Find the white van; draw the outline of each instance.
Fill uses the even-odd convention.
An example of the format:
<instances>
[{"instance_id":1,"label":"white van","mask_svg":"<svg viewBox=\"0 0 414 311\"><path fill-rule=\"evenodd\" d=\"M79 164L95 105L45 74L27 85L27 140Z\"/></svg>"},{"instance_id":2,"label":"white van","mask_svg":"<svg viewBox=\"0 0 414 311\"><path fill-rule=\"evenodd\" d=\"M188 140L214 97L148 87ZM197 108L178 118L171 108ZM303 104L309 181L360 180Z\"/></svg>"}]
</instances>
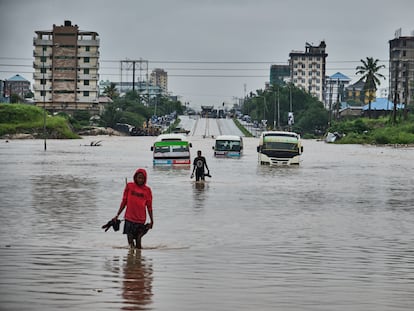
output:
<instances>
[{"instance_id":1,"label":"white van","mask_svg":"<svg viewBox=\"0 0 414 311\"><path fill-rule=\"evenodd\" d=\"M303 152L303 147L301 144L301 139L299 134L293 132L275 131L264 131L260 136L259 141L259 145L257 148L259 165L299 165L300 161L300 156Z\"/></svg>"},{"instance_id":2,"label":"white van","mask_svg":"<svg viewBox=\"0 0 414 311\"><path fill-rule=\"evenodd\" d=\"M236 157L237 158L241 156L243 152L243 140L241 136L231 135L221 135L216 137L215 144L213 147L214 152L214 156L219 157L228 157L232 158Z\"/></svg>"}]
</instances>

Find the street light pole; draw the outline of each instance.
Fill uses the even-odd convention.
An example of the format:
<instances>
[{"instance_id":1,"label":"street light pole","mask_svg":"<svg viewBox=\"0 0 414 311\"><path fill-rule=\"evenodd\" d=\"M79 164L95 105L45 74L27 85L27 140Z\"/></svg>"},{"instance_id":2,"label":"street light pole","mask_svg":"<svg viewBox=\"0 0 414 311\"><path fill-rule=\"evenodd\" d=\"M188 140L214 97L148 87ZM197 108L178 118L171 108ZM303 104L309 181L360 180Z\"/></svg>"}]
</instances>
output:
<instances>
[{"instance_id":1,"label":"street light pole","mask_svg":"<svg viewBox=\"0 0 414 311\"><path fill-rule=\"evenodd\" d=\"M48 150L47 149L46 140L46 113L45 94L45 83L46 85L45 76L45 49L43 45L42 48L42 73L43 97L43 110L44 108L43 116L43 127L44 145L44 151Z\"/></svg>"},{"instance_id":2,"label":"street light pole","mask_svg":"<svg viewBox=\"0 0 414 311\"><path fill-rule=\"evenodd\" d=\"M277 99L277 128L280 129L280 94L279 96L280 92L280 88L278 88Z\"/></svg>"},{"instance_id":3,"label":"street light pole","mask_svg":"<svg viewBox=\"0 0 414 311\"><path fill-rule=\"evenodd\" d=\"M276 127L276 93L274 93L274 107L273 111L274 109L273 124L273 128L275 131Z\"/></svg>"}]
</instances>

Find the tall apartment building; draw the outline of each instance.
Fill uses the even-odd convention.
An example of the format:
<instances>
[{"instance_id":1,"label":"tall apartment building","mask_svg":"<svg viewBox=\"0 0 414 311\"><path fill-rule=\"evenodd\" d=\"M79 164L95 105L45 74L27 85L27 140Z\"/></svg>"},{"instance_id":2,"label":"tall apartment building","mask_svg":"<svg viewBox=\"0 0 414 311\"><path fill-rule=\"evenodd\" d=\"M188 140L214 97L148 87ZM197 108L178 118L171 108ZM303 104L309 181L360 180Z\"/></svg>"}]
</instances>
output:
<instances>
[{"instance_id":1,"label":"tall apartment building","mask_svg":"<svg viewBox=\"0 0 414 311\"><path fill-rule=\"evenodd\" d=\"M153 86L157 86L160 87L163 93L166 94L168 93L168 77L167 72L162 69L161 69L158 68L153 70L150 76L150 81Z\"/></svg>"},{"instance_id":2,"label":"tall apartment building","mask_svg":"<svg viewBox=\"0 0 414 311\"><path fill-rule=\"evenodd\" d=\"M35 104L42 107L44 106L49 112L58 112L63 111L70 114L77 110L89 111L92 114L99 114L99 91L98 84L99 76L98 72L99 66L99 44L98 33L90 31L80 31L77 25L72 25L71 21L65 21L63 26L59 26L53 25L53 30L49 31L35 31L36 35L33 42L34 46L34 94Z\"/></svg>"},{"instance_id":3,"label":"tall apartment building","mask_svg":"<svg viewBox=\"0 0 414 311\"><path fill-rule=\"evenodd\" d=\"M303 89L319 99L321 101L325 103L325 95L326 79L325 75L326 71L326 59L328 55L325 51L326 45L323 40L318 46L313 46L306 42L305 51L292 51L289 55L289 61L291 76L291 82L296 86Z\"/></svg>"},{"instance_id":4,"label":"tall apartment building","mask_svg":"<svg viewBox=\"0 0 414 311\"><path fill-rule=\"evenodd\" d=\"M273 85L281 85L285 84L287 80L289 80L291 75L290 72L290 66L288 65L271 65L270 72L270 84Z\"/></svg>"},{"instance_id":5,"label":"tall apartment building","mask_svg":"<svg viewBox=\"0 0 414 311\"><path fill-rule=\"evenodd\" d=\"M393 102L397 96L397 102L406 104L407 105L414 105L414 36L401 36L401 28L396 33L396 37L389 41L389 56L390 62L389 66L390 86L389 93Z\"/></svg>"}]
</instances>

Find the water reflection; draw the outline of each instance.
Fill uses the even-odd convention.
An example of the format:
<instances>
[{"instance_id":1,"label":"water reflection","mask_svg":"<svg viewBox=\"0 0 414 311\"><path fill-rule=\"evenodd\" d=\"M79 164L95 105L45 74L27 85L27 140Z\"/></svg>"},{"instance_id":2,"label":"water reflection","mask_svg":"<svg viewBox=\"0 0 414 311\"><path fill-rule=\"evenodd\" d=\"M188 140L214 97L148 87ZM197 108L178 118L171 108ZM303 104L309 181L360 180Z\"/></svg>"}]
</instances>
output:
<instances>
[{"instance_id":1,"label":"water reflection","mask_svg":"<svg viewBox=\"0 0 414 311\"><path fill-rule=\"evenodd\" d=\"M193 190L193 194L194 208L203 208L205 203L205 201L207 194L206 192L208 192L208 183L206 182L193 182L193 186L192 184Z\"/></svg>"},{"instance_id":2,"label":"water reflection","mask_svg":"<svg viewBox=\"0 0 414 311\"><path fill-rule=\"evenodd\" d=\"M141 250L134 249L129 251L128 255L124 259L122 292L122 296L126 305L122 307L122 310L143 310L148 309L146 306L152 303L152 299L153 293L152 294L153 272L152 263L150 262L142 255Z\"/></svg>"}]
</instances>

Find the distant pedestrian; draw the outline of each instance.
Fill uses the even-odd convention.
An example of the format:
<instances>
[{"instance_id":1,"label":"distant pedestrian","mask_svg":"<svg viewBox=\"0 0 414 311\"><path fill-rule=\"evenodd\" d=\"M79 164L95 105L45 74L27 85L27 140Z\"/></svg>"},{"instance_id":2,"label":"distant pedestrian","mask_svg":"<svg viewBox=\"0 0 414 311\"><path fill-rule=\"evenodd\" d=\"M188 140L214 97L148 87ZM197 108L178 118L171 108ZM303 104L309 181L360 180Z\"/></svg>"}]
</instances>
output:
<instances>
[{"instance_id":1,"label":"distant pedestrian","mask_svg":"<svg viewBox=\"0 0 414 311\"><path fill-rule=\"evenodd\" d=\"M140 249L142 248L141 241L142 236L146 234L149 229L152 229L154 221L153 219L152 202L152 193L151 188L146 185L147 179L147 174L143 168L137 169L133 177L134 182L128 182L124 190L122 200L117 214L114 218L116 221L126 206L125 216L124 214L125 221L123 233L127 235L128 242L130 247ZM150 223L146 224L147 212L150 218Z\"/></svg>"},{"instance_id":2,"label":"distant pedestrian","mask_svg":"<svg viewBox=\"0 0 414 311\"><path fill-rule=\"evenodd\" d=\"M198 157L194 158L193 165L193 170L191 176L192 179L194 177L194 173L195 171L196 181L204 180L206 175L209 176L210 175L208 166L207 165L205 157L203 156L201 150L198 150L197 152L197 156ZM208 169L207 170L207 175L205 172L204 168Z\"/></svg>"}]
</instances>

